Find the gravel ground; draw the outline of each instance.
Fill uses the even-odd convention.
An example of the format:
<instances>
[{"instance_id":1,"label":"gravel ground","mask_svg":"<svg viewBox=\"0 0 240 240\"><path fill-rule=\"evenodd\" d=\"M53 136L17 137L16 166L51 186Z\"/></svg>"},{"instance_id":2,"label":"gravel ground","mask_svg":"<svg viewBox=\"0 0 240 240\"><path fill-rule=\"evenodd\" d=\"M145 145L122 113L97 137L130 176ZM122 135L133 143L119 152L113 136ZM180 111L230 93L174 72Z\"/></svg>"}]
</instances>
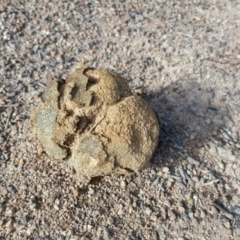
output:
<instances>
[{"instance_id":1,"label":"gravel ground","mask_svg":"<svg viewBox=\"0 0 240 240\"><path fill-rule=\"evenodd\" d=\"M82 0L62 1L49 1L1 0L0 9L0 187L0 239L60 239L64 240L91 239L149 239L153 240L174 239L178 240L240 239L240 166L239 162L240 140L240 1L229 0L213 1L188 0L182 1L152 0L148 1L138 0L128 1L98 0L90 2ZM42 148L31 131L29 116L32 109L36 108L40 103L47 79L54 78L58 80L66 77L72 67L84 58L91 66L113 69L126 78L130 87L144 97L155 109L160 118L164 120L165 124L161 132L158 148L150 164L142 172L129 176L112 176L96 179L86 186L71 177L71 172L67 169L63 169L49 161Z\"/></svg>"}]
</instances>

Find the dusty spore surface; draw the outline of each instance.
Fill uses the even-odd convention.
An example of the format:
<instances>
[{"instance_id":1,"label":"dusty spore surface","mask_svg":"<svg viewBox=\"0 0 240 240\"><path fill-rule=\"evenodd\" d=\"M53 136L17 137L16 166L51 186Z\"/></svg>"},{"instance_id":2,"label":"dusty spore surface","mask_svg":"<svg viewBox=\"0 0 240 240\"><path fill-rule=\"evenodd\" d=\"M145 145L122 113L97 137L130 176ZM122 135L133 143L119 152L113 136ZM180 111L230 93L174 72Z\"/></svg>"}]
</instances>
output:
<instances>
[{"instance_id":1,"label":"dusty spore surface","mask_svg":"<svg viewBox=\"0 0 240 240\"><path fill-rule=\"evenodd\" d=\"M82 64L63 82L49 81L48 86L43 96L43 105L32 112L32 125L35 132L40 141L50 158L73 168L76 176L82 179L90 180L93 177L102 176L114 173L127 173L139 171L149 162L158 143L159 131L159 121L156 114L148 104L141 97L132 94L126 83L116 73L112 73L106 70L99 70L87 68Z\"/></svg>"}]
</instances>

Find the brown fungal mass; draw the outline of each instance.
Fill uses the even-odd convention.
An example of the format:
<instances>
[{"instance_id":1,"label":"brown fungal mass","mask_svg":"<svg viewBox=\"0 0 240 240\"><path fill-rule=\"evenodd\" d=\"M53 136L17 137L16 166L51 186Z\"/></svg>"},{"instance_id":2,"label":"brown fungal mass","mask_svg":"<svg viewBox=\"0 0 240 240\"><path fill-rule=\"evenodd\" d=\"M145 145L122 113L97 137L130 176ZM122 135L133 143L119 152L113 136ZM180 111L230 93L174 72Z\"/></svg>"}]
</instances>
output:
<instances>
[{"instance_id":1,"label":"brown fungal mass","mask_svg":"<svg viewBox=\"0 0 240 240\"><path fill-rule=\"evenodd\" d=\"M52 159L74 168L77 177L89 179L92 177L101 176L113 173L121 173L134 172L143 168L150 159L157 145L159 132L159 122L155 113L141 97L132 94L124 80L114 73L104 70L96 70L84 67L82 64L67 78L65 83L57 82L53 80L49 81L46 92L43 97L43 105L32 113L32 126L39 140L44 147L46 152Z\"/></svg>"}]
</instances>

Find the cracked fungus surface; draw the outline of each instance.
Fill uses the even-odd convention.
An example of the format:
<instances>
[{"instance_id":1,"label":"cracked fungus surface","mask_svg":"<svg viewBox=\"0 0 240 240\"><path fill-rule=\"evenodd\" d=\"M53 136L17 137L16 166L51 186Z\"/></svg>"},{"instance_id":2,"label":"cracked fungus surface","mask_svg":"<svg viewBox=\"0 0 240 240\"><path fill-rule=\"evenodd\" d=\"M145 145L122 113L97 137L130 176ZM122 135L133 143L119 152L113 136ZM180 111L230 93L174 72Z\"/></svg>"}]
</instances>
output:
<instances>
[{"instance_id":1,"label":"cracked fungus surface","mask_svg":"<svg viewBox=\"0 0 240 240\"><path fill-rule=\"evenodd\" d=\"M106 70L98 70L86 68L82 64L68 77L64 83L52 80L48 82L47 89L43 96L43 104L32 113L32 123L33 129L46 152L52 160L57 161L74 169L74 173L78 178L89 180L93 177L107 175L113 173L125 173L134 172L142 169L151 158L158 142L159 128L159 122L155 113L141 97L132 94L129 88L122 78L115 74Z\"/></svg>"}]
</instances>

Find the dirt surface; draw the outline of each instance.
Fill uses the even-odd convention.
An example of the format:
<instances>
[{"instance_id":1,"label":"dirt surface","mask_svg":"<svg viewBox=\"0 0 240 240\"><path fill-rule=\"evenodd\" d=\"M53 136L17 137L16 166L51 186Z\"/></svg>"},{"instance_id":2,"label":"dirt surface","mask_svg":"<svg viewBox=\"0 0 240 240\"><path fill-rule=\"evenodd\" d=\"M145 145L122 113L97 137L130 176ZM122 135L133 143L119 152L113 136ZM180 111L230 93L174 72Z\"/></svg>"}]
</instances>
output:
<instances>
[{"instance_id":1,"label":"dirt surface","mask_svg":"<svg viewBox=\"0 0 240 240\"><path fill-rule=\"evenodd\" d=\"M240 239L240 166L239 162L240 140L240 14L239 1L127 1L44 1L2 0L0 6L0 161L0 239L60 239L64 240L89 239L174 239L179 240L236 239ZM30 125L30 112L41 104L40 98L45 89L47 79L65 79L69 69L82 59L87 60L91 66L99 68L110 68L126 78L131 89L144 97L165 123L157 150L150 164L142 171L131 176L110 176L94 180L87 186L73 178L70 170L65 170L52 163L44 153L41 146L32 133Z\"/></svg>"}]
</instances>

